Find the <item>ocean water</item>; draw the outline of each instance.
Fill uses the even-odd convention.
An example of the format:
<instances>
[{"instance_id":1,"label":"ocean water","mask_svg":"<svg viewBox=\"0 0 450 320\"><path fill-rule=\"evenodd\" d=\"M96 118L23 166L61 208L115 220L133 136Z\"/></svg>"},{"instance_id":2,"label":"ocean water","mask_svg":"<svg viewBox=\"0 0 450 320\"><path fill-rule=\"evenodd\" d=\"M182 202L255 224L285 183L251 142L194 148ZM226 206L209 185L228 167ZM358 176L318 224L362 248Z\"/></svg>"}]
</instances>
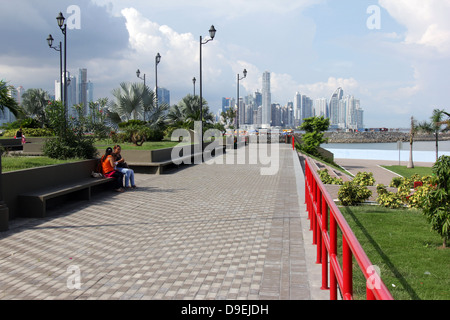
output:
<instances>
[{"instance_id":1,"label":"ocean water","mask_svg":"<svg viewBox=\"0 0 450 320\"><path fill-rule=\"evenodd\" d=\"M409 154L410 146L409 142L401 143L400 150L397 143L370 143L366 144L362 143L352 144L342 144L338 143L334 144L323 144L321 147L333 153L335 159L355 159L376 160L409 161ZM413 162L435 162L436 158L435 143L434 141L418 141L413 143ZM445 155L450 156L450 141L439 141L438 147L439 156Z\"/></svg>"}]
</instances>

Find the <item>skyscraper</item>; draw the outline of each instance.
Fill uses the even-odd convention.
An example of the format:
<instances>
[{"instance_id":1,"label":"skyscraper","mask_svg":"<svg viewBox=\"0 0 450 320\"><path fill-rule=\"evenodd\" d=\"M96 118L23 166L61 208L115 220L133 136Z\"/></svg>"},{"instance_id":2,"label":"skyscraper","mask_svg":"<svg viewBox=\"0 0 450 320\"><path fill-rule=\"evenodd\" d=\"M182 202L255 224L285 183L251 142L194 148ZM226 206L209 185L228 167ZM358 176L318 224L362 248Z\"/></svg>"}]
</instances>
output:
<instances>
[{"instance_id":1,"label":"skyscraper","mask_svg":"<svg viewBox=\"0 0 450 320\"><path fill-rule=\"evenodd\" d=\"M338 128L339 124L339 118L340 100L342 100L343 96L344 93L342 88L338 88L333 94L330 100L329 105L329 112L330 122L331 128L336 129Z\"/></svg>"},{"instance_id":2,"label":"skyscraper","mask_svg":"<svg viewBox=\"0 0 450 320\"><path fill-rule=\"evenodd\" d=\"M263 75L262 86L262 126L269 127L271 126L272 118L271 94L270 87L270 73L266 71Z\"/></svg>"},{"instance_id":3,"label":"skyscraper","mask_svg":"<svg viewBox=\"0 0 450 320\"><path fill-rule=\"evenodd\" d=\"M84 114L86 115L87 114L88 106L88 90L87 73L87 69L83 68L79 68L79 73L78 82L79 80L78 87L78 102L79 104L83 104L84 110Z\"/></svg>"},{"instance_id":4,"label":"skyscraper","mask_svg":"<svg viewBox=\"0 0 450 320\"><path fill-rule=\"evenodd\" d=\"M293 108L294 112L294 125L297 126L301 125L302 124L301 109L301 94L298 92L296 92L294 99L294 104Z\"/></svg>"},{"instance_id":5,"label":"skyscraper","mask_svg":"<svg viewBox=\"0 0 450 320\"><path fill-rule=\"evenodd\" d=\"M158 105L161 106L162 104L166 104L170 106L170 91L164 88L158 87Z\"/></svg>"}]
</instances>

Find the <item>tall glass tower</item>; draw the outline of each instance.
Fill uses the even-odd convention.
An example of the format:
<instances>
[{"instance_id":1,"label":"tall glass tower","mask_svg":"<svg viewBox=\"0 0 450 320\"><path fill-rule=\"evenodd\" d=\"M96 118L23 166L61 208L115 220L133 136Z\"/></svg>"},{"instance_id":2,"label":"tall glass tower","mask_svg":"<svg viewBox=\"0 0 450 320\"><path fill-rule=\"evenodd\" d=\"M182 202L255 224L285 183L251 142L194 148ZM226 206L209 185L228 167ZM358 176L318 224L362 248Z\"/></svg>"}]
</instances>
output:
<instances>
[{"instance_id":1,"label":"tall glass tower","mask_svg":"<svg viewBox=\"0 0 450 320\"><path fill-rule=\"evenodd\" d=\"M271 102L270 79L270 72L265 71L263 75L262 86L262 126L270 127L272 121Z\"/></svg>"}]
</instances>

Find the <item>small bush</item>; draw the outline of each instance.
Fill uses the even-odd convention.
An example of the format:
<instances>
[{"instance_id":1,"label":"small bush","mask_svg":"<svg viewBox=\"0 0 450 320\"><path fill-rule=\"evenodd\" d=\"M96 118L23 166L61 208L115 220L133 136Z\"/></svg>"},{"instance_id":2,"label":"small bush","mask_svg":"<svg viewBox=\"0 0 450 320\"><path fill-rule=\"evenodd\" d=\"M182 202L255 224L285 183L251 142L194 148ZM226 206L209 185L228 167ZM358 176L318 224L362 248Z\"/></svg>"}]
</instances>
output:
<instances>
[{"instance_id":1,"label":"small bush","mask_svg":"<svg viewBox=\"0 0 450 320\"><path fill-rule=\"evenodd\" d=\"M345 182L343 186L339 189L338 194L338 198L342 206L353 206L361 203L367 200L371 197L372 193L366 186L362 186L358 184L351 182Z\"/></svg>"},{"instance_id":2,"label":"small bush","mask_svg":"<svg viewBox=\"0 0 450 320\"><path fill-rule=\"evenodd\" d=\"M403 179L402 177L394 177L391 182L389 186L394 188L398 188L402 183Z\"/></svg>"},{"instance_id":3,"label":"small bush","mask_svg":"<svg viewBox=\"0 0 450 320\"><path fill-rule=\"evenodd\" d=\"M358 172L356 176L354 177L353 182L361 186L372 186L375 184L375 180L372 172Z\"/></svg>"},{"instance_id":4,"label":"small bush","mask_svg":"<svg viewBox=\"0 0 450 320\"><path fill-rule=\"evenodd\" d=\"M26 138L27 137L40 137L53 136L55 132L51 129L47 128L23 128L22 131ZM17 134L17 129L11 129L4 132L4 136L7 137L13 137Z\"/></svg>"},{"instance_id":5,"label":"small bush","mask_svg":"<svg viewBox=\"0 0 450 320\"><path fill-rule=\"evenodd\" d=\"M333 177L332 178L327 169L321 169L323 170L319 170L318 173L322 182L325 184L338 185L343 185L343 180L339 178Z\"/></svg>"},{"instance_id":6,"label":"small bush","mask_svg":"<svg viewBox=\"0 0 450 320\"><path fill-rule=\"evenodd\" d=\"M376 200L380 205L386 207L386 208L397 209L402 208L405 206L402 197L397 193L391 192L384 189L378 196Z\"/></svg>"}]
</instances>

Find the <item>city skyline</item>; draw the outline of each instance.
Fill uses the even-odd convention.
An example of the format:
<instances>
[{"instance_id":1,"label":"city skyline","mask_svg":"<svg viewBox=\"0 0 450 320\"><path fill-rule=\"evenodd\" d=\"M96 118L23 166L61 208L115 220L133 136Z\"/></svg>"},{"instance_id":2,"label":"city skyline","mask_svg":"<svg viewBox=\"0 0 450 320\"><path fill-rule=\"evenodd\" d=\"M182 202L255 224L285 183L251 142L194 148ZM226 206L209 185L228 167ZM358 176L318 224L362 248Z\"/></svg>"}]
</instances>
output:
<instances>
[{"instance_id":1,"label":"city skyline","mask_svg":"<svg viewBox=\"0 0 450 320\"><path fill-rule=\"evenodd\" d=\"M69 9L74 2L50 0L36 5L36 1L20 0L12 7L4 0L0 0L0 25L4 30L9 30L0 49L0 77L12 85L28 88L41 88L51 93L59 71L59 58L57 53L49 50L45 40L50 32L58 43L63 38L55 21L60 10L74 27L68 31L68 70L73 71L75 66L83 65L88 69L96 92L94 99L111 97L111 91L119 86L121 82L137 82L135 71L139 69L147 75L149 87L154 87L154 57L159 51L162 57L158 70L158 86L171 90L171 103L175 104L192 91L192 77L198 78L199 55L198 48L198 36L207 36L209 27L214 24L217 30L216 38L203 48L203 94L214 113L221 108L221 97L233 96L236 91L236 77L244 68L248 70L248 77L241 82L242 97L261 89L263 70L271 70L271 100L283 105L293 100L296 91L315 100L328 97L340 86L361 101L366 127L408 127L412 115L419 120L428 120L434 108L446 109L446 75L450 69L450 23L446 17L450 11L450 0L396 0L345 0L341 1L321 0L244 1L229 0L218 3L198 0L189 3L176 0L159 3L137 0L80 0L75 4L79 9L79 20Z\"/></svg>"}]
</instances>

